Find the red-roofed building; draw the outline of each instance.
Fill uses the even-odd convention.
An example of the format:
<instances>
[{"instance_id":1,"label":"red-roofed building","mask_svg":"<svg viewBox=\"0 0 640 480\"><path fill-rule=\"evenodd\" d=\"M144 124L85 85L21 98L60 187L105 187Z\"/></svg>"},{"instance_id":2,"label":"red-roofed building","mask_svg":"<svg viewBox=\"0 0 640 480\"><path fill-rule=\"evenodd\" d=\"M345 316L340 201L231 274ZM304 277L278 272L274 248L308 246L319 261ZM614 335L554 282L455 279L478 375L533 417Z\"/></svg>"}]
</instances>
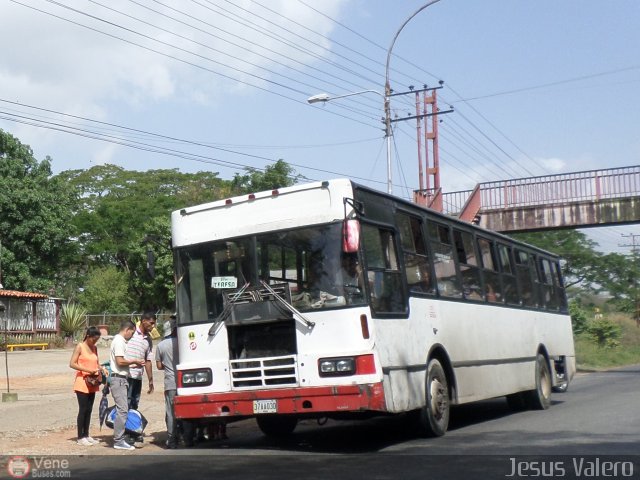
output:
<instances>
[{"instance_id":1,"label":"red-roofed building","mask_svg":"<svg viewBox=\"0 0 640 480\"><path fill-rule=\"evenodd\" d=\"M0 313L2 332L6 328L10 337L16 340L31 340L35 338L43 340L60 336L60 314L62 299L52 298L44 294L0 289L0 304L4 307L4 311Z\"/></svg>"}]
</instances>

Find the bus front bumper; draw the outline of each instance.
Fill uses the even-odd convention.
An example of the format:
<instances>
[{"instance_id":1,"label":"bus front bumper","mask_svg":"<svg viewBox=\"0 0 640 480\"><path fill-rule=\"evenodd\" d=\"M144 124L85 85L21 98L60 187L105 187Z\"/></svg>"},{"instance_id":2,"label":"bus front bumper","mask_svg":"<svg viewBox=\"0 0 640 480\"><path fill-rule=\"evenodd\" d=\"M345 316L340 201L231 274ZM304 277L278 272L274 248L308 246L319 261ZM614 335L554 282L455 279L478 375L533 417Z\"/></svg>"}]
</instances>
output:
<instances>
[{"instance_id":1,"label":"bus front bumper","mask_svg":"<svg viewBox=\"0 0 640 480\"><path fill-rule=\"evenodd\" d=\"M288 388L267 390L237 391L232 392L176 396L174 402L175 416L179 419L189 419L240 416L247 417L262 413L293 414L304 414L342 412L387 411L382 383L361 385ZM275 407L276 411L265 412L261 410L265 403Z\"/></svg>"}]
</instances>

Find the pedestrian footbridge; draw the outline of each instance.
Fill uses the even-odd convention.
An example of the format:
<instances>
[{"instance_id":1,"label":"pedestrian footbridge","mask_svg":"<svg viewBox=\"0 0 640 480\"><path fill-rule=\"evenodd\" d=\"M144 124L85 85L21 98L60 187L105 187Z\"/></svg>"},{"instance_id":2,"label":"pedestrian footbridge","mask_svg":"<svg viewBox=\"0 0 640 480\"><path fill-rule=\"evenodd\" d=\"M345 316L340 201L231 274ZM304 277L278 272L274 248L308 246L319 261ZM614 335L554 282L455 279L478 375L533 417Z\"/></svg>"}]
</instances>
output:
<instances>
[{"instance_id":1,"label":"pedestrian footbridge","mask_svg":"<svg viewBox=\"0 0 640 480\"><path fill-rule=\"evenodd\" d=\"M494 231L513 232L640 223L640 166L625 167L480 183L473 190L445 193L438 191L415 191L415 199L418 203Z\"/></svg>"}]
</instances>

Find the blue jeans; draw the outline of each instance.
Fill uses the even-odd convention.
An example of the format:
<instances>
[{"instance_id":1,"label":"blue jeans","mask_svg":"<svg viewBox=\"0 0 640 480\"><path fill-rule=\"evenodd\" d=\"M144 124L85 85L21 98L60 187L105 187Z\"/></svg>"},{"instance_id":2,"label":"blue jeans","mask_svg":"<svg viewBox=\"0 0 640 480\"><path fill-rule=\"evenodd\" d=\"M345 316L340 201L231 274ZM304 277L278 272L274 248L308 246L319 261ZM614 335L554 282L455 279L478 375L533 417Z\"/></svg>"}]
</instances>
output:
<instances>
[{"instance_id":1,"label":"blue jeans","mask_svg":"<svg viewBox=\"0 0 640 480\"><path fill-rule=\"evenodd\" d=\"M127 392L128 408L137 410L138 408L142 390L142 379L138 379L128 378L128 390Z\"/></svg>"}]
</instances>

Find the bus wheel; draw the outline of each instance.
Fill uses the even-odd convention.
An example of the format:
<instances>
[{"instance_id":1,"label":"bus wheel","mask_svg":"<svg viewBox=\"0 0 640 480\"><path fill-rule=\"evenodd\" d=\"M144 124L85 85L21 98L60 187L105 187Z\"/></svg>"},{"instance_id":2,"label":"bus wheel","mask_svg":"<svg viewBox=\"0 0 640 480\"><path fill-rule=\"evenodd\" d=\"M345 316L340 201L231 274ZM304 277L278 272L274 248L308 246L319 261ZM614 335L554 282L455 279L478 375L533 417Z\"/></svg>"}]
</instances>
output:
<instances>
[{"instance_id":1,"label":"bus wheel","mask_svg":"<svg viewBox=\"0 0 640 480\"><path fill-rule=\"evenodd\" d=\"M292 416L266 415L256 416L257 424L261 431L268 437L282 438L291 435L296 427L298 421L296 417Z\"/></svg>"},{"instance_id":2,"label":"bus wheel","mask_svg":"<svg viewBox=\"0 0 640 480\"><path fill-rule=\"evenodd\" d=\"M552 384L551 375L545 356L542 354L538 354L536 361L536 389L526 392L528 404L533 409L544 410L549 408L551 401Z\"/></svg>"},{"instance_id":3,"label":"bus wheel","mask_svg":"<svg viewBox=\"0 0 640 480\"><path fill-rule=\"evenodd\" d=\"M450 402L447 378L440 362L436 358L429 361L427 368L426 389L426 404L420 411L419 425L421 433L427 436L440 436L444 435L448 427L450 412Z\"/></svg>"}]
</instances>

